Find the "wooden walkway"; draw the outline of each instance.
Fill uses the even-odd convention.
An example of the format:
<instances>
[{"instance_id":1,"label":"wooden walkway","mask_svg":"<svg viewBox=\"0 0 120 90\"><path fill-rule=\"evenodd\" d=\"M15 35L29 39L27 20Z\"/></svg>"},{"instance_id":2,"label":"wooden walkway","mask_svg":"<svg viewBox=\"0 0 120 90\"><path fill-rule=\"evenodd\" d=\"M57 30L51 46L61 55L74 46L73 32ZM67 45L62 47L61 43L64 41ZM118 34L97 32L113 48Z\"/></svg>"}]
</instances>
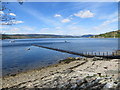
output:
<instances>
[{"instance_id":1,"label":"wooden walkway","mask_svg":"<svg viewBox=\"0 0 120 90\"><path fill-rule=\"evenodd\" d=\"M71 51L68 51L60 49L48 47L34 44L31 45L39 47L53 50L66 53L77 55L90 58L95 57L109 58L114 59L120 59L120 54L119 56L116 52L112 52L110 55L108 52L102 52L102 54L101 56L101 52L96 52L98 53L94 52L87 52L79 53Z\"/></svg>"}]
</instances>

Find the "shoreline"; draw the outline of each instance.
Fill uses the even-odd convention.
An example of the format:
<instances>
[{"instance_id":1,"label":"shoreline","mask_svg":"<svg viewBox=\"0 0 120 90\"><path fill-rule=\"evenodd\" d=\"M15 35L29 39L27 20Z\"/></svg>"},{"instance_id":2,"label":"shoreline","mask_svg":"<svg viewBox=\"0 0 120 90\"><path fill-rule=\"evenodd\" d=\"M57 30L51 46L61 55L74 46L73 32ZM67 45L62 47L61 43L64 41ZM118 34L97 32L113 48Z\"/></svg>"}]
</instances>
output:
<instances>
[{"instance_id":1,"label":"shoreline","mask_svg":"<svg viewBox=\"0 0 120 90\"><path fill-rule=\"evenodd\" d=\"M44 39L42 38L9 38L7 39L0 39L1 40L6 40L17 39L15 40L20 39ZM106 38L93 38L95 39L109 39L110 37ZM93 39L89 37L87 37L76 37L78 38L86 38ZM112 38L116 39L120 39L120 37L115 37L117 38L111 37ZM46 37L45 37L43 38L48 38ZM73 38L73 37L71 37L69 38ZM67 36L66 38L68 38ZM74 39L75 38L76 38L75 36ZM61 38L62 38L62 37L61 36Z\"/></svg>"},{"instance_id":2,"label":"shoreline","mask_svg":"<svg viewBox=\"0 0 120 90\"><path fill-rule=\"evenodd\" d=\"M19 71L19 69L16 73L12 73L2 76L2 78L10 77L11 76L15 76L21 74L28 73L34 71L41 70L45 68L51 67L59 64L60 63L56 63L54 64L43 66L36 68L23 71ZM1 77L0 76L0 78L1 78Z\"/></svg>"},{"instance_id":3,"label":"shoreline","mask_svg":"<svg viewBox=\"0 0 120 90\"><path fill-rule=\"evenodd\" d=\"M73 83L77 80L87 79L89 77L92 81L94 76L94 79L99 78L101 78L103 80L102 78L104 77L105 78L111 77L111 79L107 79L107 82L108 80L110 84L112 79L112 83L113 81L118 83L117 78L118 80L118 60L120 59L102 59L94 57L95 58L84 58L76 57L75 59L71 58L70 58L63 60L59 61L59 63L55 64L40 68L33 70L32 70L25 72L20 73L13 76L2 77L3 81L2 86L4 88L59 88L63 86L63 88L66 88L67 86L64 87L64 84L68 84L67 83L70 79L70 83L72 83L71 87L77 84ZM59 85L57 85L55 84L59 82ZM103 84L105 81L102 82L102 83ZM112 85L115 87L116 83L115 85ZM56 79L57 77L58 79L58 80ZM108 71L107 73L105 72ZM106 68L108 69L105 69ZM114 72L111 72L112 71ZM51 83L52 82L54 83ZM54 84L56 85L53 85Z\"/></svg>"},{"instance_id":4,"label":"shoreline","mask_svg":"<svg viewBox=\"0 0 120 90\"><path fill-rule=\"evenodd\" d=\"M76 57L68 57L68 58L61 60L59 60L55 63L49 65L43 66L37 68L31 69L25 71L21 71L20 73L19 69L16 73L12 73L2 76L2 78L10 77L11 76L15 76L20 74L27 73L34 71L37 71L38 69L38 71L43 69L51 67L55 67L62 64L67 62L68 63L73 62L71 61L75 61L78 60L74 58ZM81 58L83 57L78 57ZM69 61L68 62L68 60L69 60ZM1 77L0 76L0 78L1 78Z\"/></svg>"}]
</instances>

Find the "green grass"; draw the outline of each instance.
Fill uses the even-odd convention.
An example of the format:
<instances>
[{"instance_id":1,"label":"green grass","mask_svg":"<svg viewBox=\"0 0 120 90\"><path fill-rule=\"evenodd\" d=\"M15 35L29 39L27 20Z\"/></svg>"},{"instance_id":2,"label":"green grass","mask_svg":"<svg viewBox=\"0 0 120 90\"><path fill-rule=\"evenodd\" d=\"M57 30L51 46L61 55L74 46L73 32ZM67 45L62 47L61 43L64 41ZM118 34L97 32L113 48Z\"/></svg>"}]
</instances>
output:
<instances>
[{"instance_id":1,"label":"green grass","mask_svg":"<svg viewBox=\"0 0 120 90\"><path fill-rule=\"evenodd\" d=\"M116 31L108 32L106 33L97 35L90 37L93 38L115 38L113 37L118 38L120 38L120 30Z\"/></svg>"},{"instance_id":2,"label":"green grass","mask_svg":"<svg viewBox=\"0 0 120 90\"><path fill-rule=\"evenodd\" d=\"M69 57L67 59L61 60L60 59L59 63L67 63L67 64L71 62L77 60L75 58Z\"/></svg>"}]
</instances>

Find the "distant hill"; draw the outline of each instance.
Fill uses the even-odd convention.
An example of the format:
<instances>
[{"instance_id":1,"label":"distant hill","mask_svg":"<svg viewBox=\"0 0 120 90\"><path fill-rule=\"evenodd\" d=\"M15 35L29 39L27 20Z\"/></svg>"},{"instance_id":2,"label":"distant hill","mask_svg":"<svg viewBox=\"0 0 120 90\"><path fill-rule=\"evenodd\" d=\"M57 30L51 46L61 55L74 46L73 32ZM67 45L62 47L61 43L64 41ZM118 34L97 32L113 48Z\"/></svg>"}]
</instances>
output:
<instances>
[{"instance_id":1,"label":"distant hill","mask_svg":"<svg viewBox=\"0 0 120 90\"><path fill-rule=\"evenodd\" d=\"M84 38L82 37L91 38L115 38L113 37L118 38L120 38L120 30L116 31L108 32L107 33L96 35L91 35L91 34L79 36L65 35L59 35L45 34L2 34L1 33L2 37L0 37L0 39L20 39L33 38Z\"/></svg>"},{"instance_id":2,"label":"distant hill","mask_svg":"<svg viewBox=\"0 0 120 90\"><path fill-rule=\"evenodd\" d=\"M33 38L80 38L80 36L64 35L58 35L44 34L2 34L2 38L0 39L20 39Z\"/></svg>"},{"instance_id":3,"label":"distant hill","mask_svg":"<svg viewBox=\"0 0 120 90\"><path fill-rule=\"evenodd\" d=\"M116 31L108 32L107 33L96 35L90 37L92 38L120 38L120 30Z\"/></svg>"},{"instance_id":4,"label":"distant hill","mask_svg":"<svg viewBox=\"0 0 120 90\"><path fill-rule=\"evenodd\" d=\"M80 37L91 37L95 35L87 34L89 35L83 35Z\"/></svg>"}]
</instances>

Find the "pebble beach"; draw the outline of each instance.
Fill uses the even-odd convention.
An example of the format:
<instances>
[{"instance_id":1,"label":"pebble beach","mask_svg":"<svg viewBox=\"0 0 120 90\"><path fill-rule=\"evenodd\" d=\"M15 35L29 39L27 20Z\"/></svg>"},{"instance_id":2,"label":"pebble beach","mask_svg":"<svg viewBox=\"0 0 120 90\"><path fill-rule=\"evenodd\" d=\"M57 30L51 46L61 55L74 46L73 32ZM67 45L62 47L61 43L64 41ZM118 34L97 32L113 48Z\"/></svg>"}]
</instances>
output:
<instances>
[{"instance_id":1,"label":"pebble beach","mask_svg":"<svg viewBox=\"0 0 120 90\"><path fill-rule=\"evenodd\" d=\"M24 72L10 76L6 76L1 78L2 80L2 88L10 90L14 88L21 89L23 89L22 90L31 88L34 89L51 88L71 90L71 89L80 90L103 90L109 88L111 88L117 90L120 88L119 75L118 64L119 66L119 59L105 59L96 57L92 58L82 58L78 57L74 58L70 57L68 58L60 61L56 64L30 71Z\"/></svg>"}]
</instances>

